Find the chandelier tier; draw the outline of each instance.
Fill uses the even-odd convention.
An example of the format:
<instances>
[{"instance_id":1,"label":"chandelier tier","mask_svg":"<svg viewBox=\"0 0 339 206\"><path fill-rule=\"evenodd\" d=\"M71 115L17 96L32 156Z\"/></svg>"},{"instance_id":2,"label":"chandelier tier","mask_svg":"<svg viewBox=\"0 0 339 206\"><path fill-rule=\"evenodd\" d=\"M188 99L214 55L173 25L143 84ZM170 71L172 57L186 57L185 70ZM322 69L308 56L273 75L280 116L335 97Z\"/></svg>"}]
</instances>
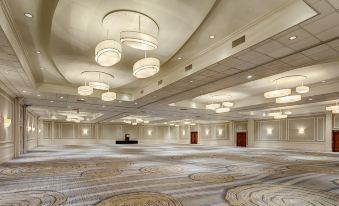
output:
<instances>
[{"instance_id":1,"label":"chandelier tier","mask_svg":"<svg viewBox=\"0 0 339 206\"><path fill-rule=\"evenodd\" d=\"M286 96L291 94L291 89L278 89L280 90L275 90L264 93L264 97L267 98L276 98Z\"/></svg>"},{"instance_id":2,"label":"chandelier tier","mask_svg":"<svg viewBox=\"0 0 339 206\"><path fill-rule=\"evenodd\" d=\"M85 85L83 86L79 86L78 89L78 94L83 96L87 96L93 94L94 89L101 90L107 90L107 92L102 93L101 96L102 101L114 101L116 98L116 93L112 92L109 91L109 84L107 79L111 79L110 78L114 79L114 75L105 72L97 71L85 71L80 74L83 76L85 76ZM90 74L98 75L98 78L95 80L90 82L88 86L86 84ZM101 75L105 76L105 80L107 80L107 83L102 82ZM91 77L92 79L94 78L92 77Z\"/></svg>"},{"instance_id":3,"label":"chandelier tier","mask_svg":"<svg viewBox=\"0 0 339 206\"><path fill-rule=\"evenodd\" d=\"M88 96L92 94L93 94L93 88L90 86L86 86L86 85L84 86L79 86L78 89L78 94L82 96Z\"/></svg>"},{"instance_id":4,"label":"chandelier tier","mask_svg":"<svg viewBox=\"0 0 339 206\"><path fill-rule=\"evenodd\" d=\"M93 89L102 90L107 90L109 89L109 85L105 83L101 82L94 81L92 82L93 81L89 82L89 86L93 88Z\"/></svg>"},{"instance_id":5,"label":"chandelier tier","mask_svg":"<svg viewBox=\"0 0 339 206\"><path fill-rule=\"evenodd\" d=\"M120 44L117 42L113 40L104 40L97 45L95 49L95 61L100 65L105 67L109 67L114 65L120 61L121 57L121 53L122 49Z\"/></svg>"},{"instance_id":6,"label":"chandelier tier","mask_svg":"<svg viewBox=\"0 0 339 206\"><path fill-rule=\"evenodd\" d=\"M307 76L301 75L292 75L290 76L286 76L276 79L273 81L275 85L275 90L274 90L267 92L264 93L264 97L267 98L276 98L276 103L280 103L278 104L285 103L289 103L299 101L301 100L301 95L297 95L299 94L304 94L309 92L310 88L307 86L305 86L303 81L307 78ZM289 88L285 89L278 89L278 81L280 81L284 79L288 79L289 78L297 78L302 79L301 84L301 86L297 86L295 89L298 94L296 95L292 95L292 89Z\"/></svg>"},{"instance_id":7,"label":"chandelier tier","mask_svg":"<svg viewBox=\"0 0 339 206\"><path fill-rule=\"evenodd\" d=\"M103 92L101 96L103 101L114 101L116 98L116 93L112 92L108 92L110 91L104 93Z\"/></svg>"},{"instance_id":8,"label":"chandelier tier","mask_svg":"<svg viewBox=\"0 0 339 206\"><path fill-rule=\"evenodd\" d=\"M301 95L289 95L291 96L287 96L276 98L276 103L280 103L278 104L285 103L289 103L296 102L301 100Z\"/></svg>"},{"instance_id":9,"label":"chandelier tier","mask_svg":"<svg viewBox=\"0 0 339 206\"><path fill-rule=\"evenodd\" d=\"M234 103L233 102L225 101L226 102L221 101L222 102L220 103L215 103L214 100L223 100L225 99L219 97L225 96L225 95L214 95L213 97L212 95L212 103L205 106L205 108L209 110L213 110L217 113L225 113L230 111L230 107L233 107L234 105ZM233 97L230 95L226 95L228 98L229 97Z\"/></svg>"},{"instance_id":10,"label":"chandelier tier","mask_svg":"<svg viewBox=\"0 0 339 206\"><path fill-rule=\"evenodd\" d=\"M120 41L127 46L137 49L142 50L153 50L158 48L158 39L148 34L143 33L135 31L124 31L120 33Z\"/></svg>"},{"instance_id":11,"label":"chandelier tier","mask_svg":"<svg viewBox=\"0 0 339 206\"><path fill-rule=\"evenodd\" d=\"M133 75L138 78L147 78L154 75L159 72L160 68L160 62L158 59L150 57L146 57L136 62L133 66Z\"/></svg>"},{"instance_id":12,"label":"chandelier tier","mask_svg":"<svg viewBox=\"0 0 339 206\"><path fill-rule=\"evenodd\" d=\"M225 113L230 111L230 108L226 107L221 107L223 108L218 108L215 110L217 114L218 113Z\"/></svg>"},{"instance_id":13,"label":"chandelier tier","mask_svg":"<svg viewBox=\"0 0 339 206\"><path fill-rule=\"evenodd\" d=\"M332 111L333 114L339 114L339 109L338 100L336 100L336 104L335 105L326 107L326 111Z\"/></svg>"}]
</instances>

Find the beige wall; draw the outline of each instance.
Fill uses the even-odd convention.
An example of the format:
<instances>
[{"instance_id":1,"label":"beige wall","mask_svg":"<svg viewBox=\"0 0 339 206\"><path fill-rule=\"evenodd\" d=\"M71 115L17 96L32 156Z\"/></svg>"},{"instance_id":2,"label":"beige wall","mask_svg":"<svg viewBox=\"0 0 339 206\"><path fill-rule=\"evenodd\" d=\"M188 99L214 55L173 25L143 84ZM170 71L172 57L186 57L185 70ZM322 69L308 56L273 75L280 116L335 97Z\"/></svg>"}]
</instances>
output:
<instances>
[{"instance_id":1,"label":"beige wall","mask_svg":"<svg viewBox=\"0 0 339 206\"><path fill-rule=\"evenodd\" d=\"M8 160L13 158L14 156L14 148L13 127L13 99L5 94L3 91L0 91L0 163L1 163ZM12 120L12 123L10 127L5 128L4 125L4 118L8 118Z\"/></svg>"},{"instance_id":2,"label":"beige wall","mask_svg":"<svg viewBox=\"0 0 339 206\"><path fill-rule=\"evenodd\" d=\"M320 116L313 116L293 118L286 119L280 120L258 120L254 121L254 135L253 147L275 148L286 149L308 150L317 151L327 151L329 150L327 141L332 141L328 138L326 138L326 118L325 114Z\"/></svg>"},{"instance_id":3,"label":"beige wall","mask_svg":"<svg viewBox=\"0 0 339 206\"><path fill-rule=\"evenodd\" d=\"M192 126L184 125L179 127L167 126L139 125L138 126L114 124L110 124L106 123L100 124L75 123L69 122L46 121L39 121L39 126L38 130L39 136L39 144L77 144L100 143L113 143L118 139L123 139L126 133L130 134L131 139L136 139L143 143L171 143L190 144L190 131L199 131L199 144L231 145L230 136L230 123L220 124L204 124Z\"/></svg>"}]
</instances>

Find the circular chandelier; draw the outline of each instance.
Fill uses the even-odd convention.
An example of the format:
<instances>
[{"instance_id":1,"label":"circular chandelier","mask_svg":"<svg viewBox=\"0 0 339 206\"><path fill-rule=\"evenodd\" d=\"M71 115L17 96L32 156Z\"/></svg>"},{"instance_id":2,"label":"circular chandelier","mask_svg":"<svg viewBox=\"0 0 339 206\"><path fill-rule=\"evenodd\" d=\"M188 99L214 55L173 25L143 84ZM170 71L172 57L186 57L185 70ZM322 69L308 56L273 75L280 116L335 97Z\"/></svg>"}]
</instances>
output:
<instances>
[{"instance_id":1,"label":"circular chandelier","mask_svg":"<svg viewBox=\"0 0 339 206\"><path fill-rule=\"evenodd\" d=\"M220 97L224 95L215 95L213 96L212 97L212 103L210 104L208 104L204 107L207 109L211 110L215 110L216 113L225 113L230 111L230 107L233 107L234 105L234 103L227 101L219 103L214 103L214 99L217 97ZM231 95L227 95L227 97L232 97Z\"/></svg>"},{"instance_id":2,"label":"circular chandelier","mask_svg":"<svg viewBox=\"0 0 339 206\"><path fill-rule=\"evenodd\" d=\"M109 91L109 83L106 83L102 82L101 77L101 75L104 75L109 78L113 78L114 80L114 76L111 74L105 72L97 71L84 71L80 74L83 75L85 75L85 85L83 86L79 86L78 89L78 94L82 96L87 96L93 94L94 89L101 90L107 90L107 92L102 93L101 96L102 101L113 101L115 100L117 96L116 93ZM91 74L96 74L98 75L98 79L94 81L90 81L89 85L87 87L87 83L88 75L90 75Z\"/></svg>"},{"instance_id":3,"label":"circular chandelier","mask_svg":"<svg viewBox=\"0 0 339 206\"><path fill-rule=\"evenodd\" d=\"M304 80L308 77L304 75L290 75L292 76L287 76L276 79L273 81L275 84L275 90L274 90L267 92L264 93L264 97L267 98L276 98L276 103L289 103L296 102L301 100L301 95L298 95L300 94L304 94L309 92L309 87L304 85L303 80ZM301 86L297 86L296 89L295 88L297 94L295 95L291 95L292 93L292 89L289 88L285 89L278 89L278 81L285 79L287 79L288 78L300 78L302 79Z\"/></svg>"},{"instance_id":4,"label":"circular chandelier","mask_svg":"<svg viewBox=\"0 0 339 206\"><path fill-rule=\"evenodd\" d=\"M138 78L147 78L154 75L159 72L160 68L160 62L158 59L150 57L146 57L136 62L133 66L133 75Z\"/></svg>"},{"instance_id":5,"label":"circular chandelier","mask_svg":"<svg viewBox=\"0 0 339 206\"><path fill-rule=\"evenodd\" d=\"M150 17L137 11L123 10L118 11L113 11L107 14L103 19L103 24L105 28L109 30L110 28L114 27L115 31L118 31L120 35L120 42L125 45L132 48L145 51L145 58L138 61L133 65L133 75L137 78L147 78L152 76L159 72L160 68L160 60L156 58L150 57L146 57L146 51L158 49L159 45L158 40L159 28L158 24ZM102 53L100 49L96 49L96 60L100 65L105 66L112 66L120 60L121 56L121 48L120 44L112 40L109 40L110 46L107 45L106 40L97 45L103 50ZM105 53L105 51L110 52L105 56L103 56L101 61L97 61L97 54Z\"/></svg>"},{"instance_id":6,"label":"circular chandelier","mask_svg":"<svg viewBox=\"0 0 339 206\"><path fill-rule=\"evenodd\" d=\"M97 45L95 49L95 61L100 65L106 67L112 66L120 61L121 57L121 53L122 49L120 44L117 42L113 40L104 40Z\"/></svg>"},{"instance_id":7,"label":"circular chandelier","mask_svg":"<svg viewBox=\"0 0 339 206\"><path fill-rule=\"evenodd\" d=\"M273 117L275 119L286 119L288 116L288 114L292 114L290 112L286 111L283 113L281 110L281 108L279 112L274 112L268 113L269 118L270 117Z\"/></svg>"},{"instance_id":8,"label":"circular chandelier","mask_svg":"<svg viewBox=\"0 0 339 206\"><path fill-rule=\"evenodd\" d=\"M338 101L337 99L335 105L326 107L326 111L332 111L333 114L339 114L339 108Z\"/></svg>"}]
</instances>

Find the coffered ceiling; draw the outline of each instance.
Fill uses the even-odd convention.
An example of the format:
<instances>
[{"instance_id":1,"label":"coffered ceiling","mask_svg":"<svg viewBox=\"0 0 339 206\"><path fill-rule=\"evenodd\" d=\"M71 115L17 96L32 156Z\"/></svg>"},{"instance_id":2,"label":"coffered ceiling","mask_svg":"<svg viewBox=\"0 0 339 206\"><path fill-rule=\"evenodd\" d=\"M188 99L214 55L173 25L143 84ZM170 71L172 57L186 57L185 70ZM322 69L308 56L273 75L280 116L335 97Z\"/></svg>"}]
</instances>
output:
<instances>
[{"instance_id":1,"label":"coffered ceiling","mask_svg":"<svg viewBox=\"0 0 339 206\"><path fill-rule=\"evenodd\" d=\"M1 4L0 23L3 31L0 36L0 87L13 96L21 97L41 116L51 116L49 110L55 112L77 110L91 114L103 114L89 121L96 122L104 121L108 122L136 116L145 116L154 123L180 119L190 119L212 121L240 120L250 118L263 118L265 112L281 109L292 110L294 115L302 115L306 113L325 113L324 107L338 98L339 60L339 9L336 1L326 0L255 0L251 1L205 0L164 1L102 0L98 1L82 0L52 0L48 1L38 0L3 0ZM119 30L127 26L126 22L108 30L102 23L104 16L115 10L132 10L145 14L155 20L159 27L159 49L147 53L161 60L161 71L153 77L141 80L134 77L132 73L133 63L144 56L143 52L122 46L122 61L111 67L100 67L94 60L94 49L96 44L108 37L119 41ZM294 104L276 104L273 100L263 99L263 93L274 88L273 79L291 75L305 75L304 84L310 86L311 92L303 96L302 101ZM114 75L115 79L109 83L113 90L118 93L118 99L113 102L103 102L98 98L100 94L96 93L89 97L81 97L76 94L77 87L84 83L80 73L86 70L95 70L104 71ZM235 103L235 107L229 113L219 114L203 108L215 95ZM300 84L300 79L292 79L281 82L280 87L292 88ZM244 35L246 39L244 43L232 48L232 41ZM24 13L30 13L33 17L28 19ZM184 69L192 63L192 69Z\"/></svg>"}]
</instances>

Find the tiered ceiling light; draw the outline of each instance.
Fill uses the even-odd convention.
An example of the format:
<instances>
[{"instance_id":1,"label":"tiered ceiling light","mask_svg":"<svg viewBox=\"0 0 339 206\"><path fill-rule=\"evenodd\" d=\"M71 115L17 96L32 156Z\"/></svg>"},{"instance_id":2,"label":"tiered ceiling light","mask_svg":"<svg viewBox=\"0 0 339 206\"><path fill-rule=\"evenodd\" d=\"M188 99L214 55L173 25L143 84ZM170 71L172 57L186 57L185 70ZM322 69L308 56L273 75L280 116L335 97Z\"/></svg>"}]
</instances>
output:
<instances>
[{"instance_id":1,"label":"tiered ceiling light","mask_svg":"<svg viewBox=\"0 0 339 206\"><path fill-rule=\"evenodd\" d=\"M332 111L333 114L339 114L339 109L338 100L336 100L336 104L334 106L330 106L326 107L327 112L328 111Z\"/></svg>"},{"instance_id":2,"label":"tiered ceiling light","mask_svg":"<svg viewBox=\"0 0 339 206\"><path fill-rule=\"evenodd\" d=\"M117 42L113 40L104 40L97 45L95 49L95 60L98 64L102 66L109 67L114 65L120 61L121 57L121 53L122 49L120 44Z\"/></svg>"},{"instance_id":3,"label":"tiered ceiling light","mask_svg":"<svg viewBox=\"0 0 339 206\"><path fill-rule=\"evenodd\" d=\"M216 96L212 96L212 102L211 104L207 104L205 108L211 110L215 110L216 113L225 113L230 111L230 107L233 107L234 105L234 103L228 101L219 103L214 103L214 98L222 96L225 96L223 95L214 95ZM229 95L227 95L227 97L232 97Z\"/></svg>"},{"instance_id":4,"label":"tiered ceiling light","mask_svg":"<svg viewBox=\"0 0 339 206\"><path fill-rule=\"evenodd\" d=\"M107 78L113 78L114 80L114 76L111 74L105 72L97 71L85 71L80 74L85 76L85 86L82 86L78 87L78 94L82 96L87 96L93 94L93 90L95 89L102 90L107 90L107 92L102 93L101 96L102 101L113 101L115 100L117 96L116 93L109 91L109 84L107 83L102 82L101 75L103 75ZM89 73L90 74L92 74L97 75L97 79L94 81L90 81L89 86L86 85Z\"/></svg>"},{"instance_id":5,"label":"tiered ceiling light","mask_svg":"<svg viewBox=\"0 0 339 206\"><path fill-rule=\"evenodd\" d=\"M288 117L287 112L284 112L284 114L281 110L277 112L273 112L269 113L268 114L269 117L273 117L275 119L284 119Z\"/></svg>"},{"instance_id":6,"label":"tiered ceiling light","mask_svg":"<svg viewBox=\"0 0 339 206\"><path fill-rule=\"evenodd\" d=\"M147 78L152 76L159 72L160 68L160 60L153 57L146 57L146 51L157 49L159 45L157 35L158 37L159 29L158 24L150 17L139 12L127 10L120 10L116 11L113 11L104 16L103 23L105 27L108 31L113 27L121 27L117 29L120 33L120 42L129 47L145 51L145 58L138 61L133 65L133 75L137 78ZM98 44L95 49L95 60L99 65L107 67L112 66L119 62L121 58L122 49L120 43L108 38L108 32L107 33L107 39ZM100 84L100 85L95 82L90 82L90 86L96 89L108 90L107 85ZM105 98L109 95L111 99L115 95L109 94L105 94Z\"/></svg>"},{"instance_id":7,"label":"tiered ceiling light","mask_svg":"<svg viewBox=\"0 0 339 206\"><path fill-rule=\"evenodd\" d=\"M291 76L287 76L276 79L273 81L275 84L276 89L275 90L264 93L264 97L267 98L276 98L276 103L289 103L296 102L301 100L301 95L290 95L292 94L292 90L288 88L286 89L278 89L278 81L289 78L300 78L302 79L301 86L296 87L296 92L300 94L308 93L310 89L309 88L308 86L304 86L304 84L303 82L307 77L303 75L293 75Z\"/></svg>"}]
</instances>

